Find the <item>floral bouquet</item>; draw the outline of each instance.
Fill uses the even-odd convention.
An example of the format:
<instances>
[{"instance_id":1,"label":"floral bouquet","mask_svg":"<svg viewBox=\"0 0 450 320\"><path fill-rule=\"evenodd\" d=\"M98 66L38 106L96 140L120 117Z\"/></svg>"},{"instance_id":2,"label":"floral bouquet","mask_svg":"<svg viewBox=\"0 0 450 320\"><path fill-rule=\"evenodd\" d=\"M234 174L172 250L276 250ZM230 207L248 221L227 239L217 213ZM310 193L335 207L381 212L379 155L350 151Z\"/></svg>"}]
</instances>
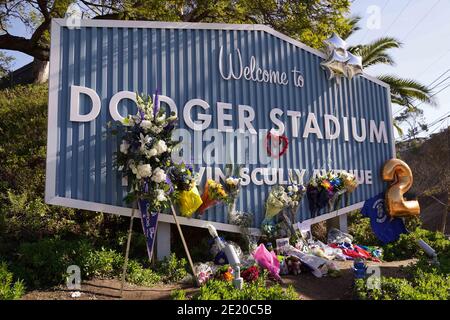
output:
<instances>
[{"instance_id":1,"label":"floral bouquet","mask_svg":"<svg viewBox=\"0 0 450 320\"><path fill-rule=\"evenodd\" d=\"M220 268L216 271L215 278L216 279L224 281L232 281L234 277L233 276L233 270L231 266L229 265L224 265L224 266Z\"/></svg>"},{"instance_id":2,"label":"floral bouquet","mask_svg":"<svg viewBox=\"0 0 450 320\"><path fill-rule=\"evenodd\" d=\"M171 167L168 173L171 181L175 188L174 197L179 207L181 215L185 217L191 217L202 204L202 200L200 196L199 192L196 186L196 176L191 166L190 166L183 163L178 166Z\"/></svg>"},{"instance_id":3,"label":"floral bouquet","mask_svg":"<svg viewBox=\"0 0 450 320\"><path fill-rule=\"evenodd\" d=\"M265 206L265 219L270 219L274 217L290 204L291 201L283 186L275 186L270 190Z\"/></svg>"},{"instance_id":4,"label":"floral bouquet","mask_svg":"<svg viewBox=\"0 0 450 320\"><path fill-rule=\"evenodd\" d=\"M341 179L343 180L344 187L348 193L351 193L357 188L358 184L358 183L355 176L345 171L341 171L339 174Z\"/></svg>"},{"instance_id":5,"label":"floral bouquet","mask_svg":"<svg viewBox=\"0 0 450 320\"><path fill-rule=\"evenodd\" d=\"M201 199L202 200L202 204L198 209L199 214L203 214L207 209L221 202L227 202L229 199L227 194L223 187L220 183L215 181L211 179L207 179Z\"/></svg>"},{"instance_id":6,"label":"floral bouquet","mask_svg":"<svg viewBox=\"0 0 450 320\"><path fill-rule=\"evenodd\" d=\"M319 210L329 205L330 209L337 209L335 205L339 203L342 196L346 192L350 193L354 191L357 186L356 178L348 172L343 171L336 173L329 171L324 175L311 179L307 187L307 195L309 203L313 216L316 216Z\"/></svg>"},{"instance_id":7,"label":"floral bouquet","mask_svg":"<svg viewBox=\"0 0 450 320\"><path fill-rule=\"evenodd\" d=\"M293 183L286 188L287 192L288 200L287 210L288 208L290 215L291 224L295 223L296 218L296 214L300 205L300 201L302 200L303 196L306 191L306 188L301 184Z\"/></svg>"},{"instance_id":8,"label":"floral bouquet","mask_svg":"<svg viewBox=\"0 0 450 320\"><path fill-rule=\"evenodd\" d=\"M155 104L149 96L137 96L138 113L135 115L129 115L122 121L123 129L122 142L120 146L120 150L117 154L117 164L124 177L128 180L129 191L124 200L129 203L140 199L147 200L149 204L149 209L153 212L160 212L165 208L169 206L169 197L173 190L173 186L167 174L170 168L176 166L171 159L171 150L178 142L172 141L171 136L177 120L177 116L173 114L167 117L165 109L160 107L157 101L158 96L155 94Z\"/></svg>"},{"instance_id":9,"label":"floral bouquet","mask_svg":"<svg viewBox=\"0 0 450 320\"><path fill-rule=\"evenodd\" d=\"M258 266L253 265L248 268L243 270L241 273L241 275L245 282L255 282L259 277L259 270Z\"/></svg>"}]
</instances>

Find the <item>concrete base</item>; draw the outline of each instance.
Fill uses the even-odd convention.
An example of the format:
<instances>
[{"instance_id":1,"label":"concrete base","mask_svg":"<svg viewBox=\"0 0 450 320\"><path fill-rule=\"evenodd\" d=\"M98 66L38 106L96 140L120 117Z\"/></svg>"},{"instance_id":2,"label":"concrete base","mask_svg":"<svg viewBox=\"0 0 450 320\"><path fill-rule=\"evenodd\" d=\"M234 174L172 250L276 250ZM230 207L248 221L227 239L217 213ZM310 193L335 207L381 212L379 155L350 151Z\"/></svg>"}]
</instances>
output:
<instances>
[{"instance_id":1,"label":"concrete base","mask_svg":"<svg viewBox=\"0 0 450 320\"><path fill-rule=\"evenodd\" d=\"M156 257L158 261L163 260L164 258L169 256L171 252L170 238L171 238L171 223L161 222L159 220L158 225L156 239Z\"/></svg>"},{"instance_id":2,"label":"concrete base","mask_svg":"<svg viewBox=\"0 0 450 320\"><path fill-rule=\"evenodd\" d=\"M327 230L329 230L332 228L336 228L342 231L343 232L347 233L348 231L347 219L347 215L345 214L343 214L338 216L327 220Z\"/></svg>"}]
</instances>

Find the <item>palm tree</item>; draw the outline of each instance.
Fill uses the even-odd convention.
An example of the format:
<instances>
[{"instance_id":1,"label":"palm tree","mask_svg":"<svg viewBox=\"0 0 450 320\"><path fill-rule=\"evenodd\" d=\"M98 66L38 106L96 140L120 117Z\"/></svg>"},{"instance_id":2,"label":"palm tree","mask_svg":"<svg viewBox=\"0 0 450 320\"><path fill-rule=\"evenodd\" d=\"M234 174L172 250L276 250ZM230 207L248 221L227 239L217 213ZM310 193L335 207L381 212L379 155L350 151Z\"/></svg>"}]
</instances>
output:
<instances>
[{"instance_id":1,"label":"palm tree","mask_svg":"<svg viewBox=\"0 0 450 320\"><path fill-rule=\"evenodd\" d=\"M414 106L412 102L417 101L432 105L436 105L431 88L413 79L406 79L393 75L380 75L376 77L391 86L391 102L401 106L405 107L405 112L416 110L417 106ZM388 51L392 49L397 49L402 47L402 43L397 39L390 37L384 37L375 40L367 44L361 44L349 47L347 50L354 54L362 57L362 64L365 69L378 64L396 65L394 60ZM359 30L358 23L361 17L354 17L347 19L351 29L343 34L345 39L355 32ZM402 120L394 118L394 125L401 136L403 133L398 122Z\"/></svg>"}]
</instances>

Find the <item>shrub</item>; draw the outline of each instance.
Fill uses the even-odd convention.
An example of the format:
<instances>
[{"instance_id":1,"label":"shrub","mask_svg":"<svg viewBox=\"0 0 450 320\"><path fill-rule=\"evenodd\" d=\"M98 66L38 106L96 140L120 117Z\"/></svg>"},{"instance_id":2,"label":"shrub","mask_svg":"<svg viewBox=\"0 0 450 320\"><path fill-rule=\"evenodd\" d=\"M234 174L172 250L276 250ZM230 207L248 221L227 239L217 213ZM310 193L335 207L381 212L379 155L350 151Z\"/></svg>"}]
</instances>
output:
<instances>
[{"instance_id":1,"label":"shrub","mask_svg":"<svg viewBox=\"0 0 450 320\"><path fill-rule=\"evenodd\" d=\"M123 265L124 260L123 256L119 254L115 251L110 249L101 248L101 250L93 251L88 252L82 267L85 275L88 277L113 277L119 275L121 269Z\"/></svg>"},{"instance_id":2,"label":"shrub","mask_svg":"<svg viewBox=\"0 0 450 320\"><path fill-rule=\"evenodd\" d=\"M402 234L397 242L390 243L384 246L383 251L384 249L383 255L385 260L389 261L423 257L425 255L424 251L419 247L416 241L420 239L424 240L429 245L439 254L444 254L450 250L450 241L440 232L434 232L419 228L418 227L415 231L408 234Z\"/></svg>"},{"instance_id":3,"label":"shrub","mask_svg":"<svg viewBox=\"0 0 450 320\"><path fill-rule=\"evenodd\" d=\"M182 289L176 289L171 292L171 298L174 300L187 300L186 293L186 291Z\"/></svg>"},{"instance_id":4,"label":"shrub","mask_svg":"<svg viewBox=\"0 0 450 320\"><path fill-rule=\"evenodd\" d=\"M61 237L74 234L89 236L100 239L112 239L109 233L106 237L100 237L100 227L106 222L115 222L109 224L107 232L113 233L114 227L123 220L119 218L105 218L104 214L47 205L44 201L46 144L47 140L47 108L48 88L46 84L40 85L33 84L0 90L0 235L0 242L17 243L31 241L57 235ZM14 254L16 247L0 248L2 256Z\"/></svg>"},{"instance_id":5,"label":"shrub","mask_svg":"<svg viewBox=\"0 0 450 320\"><path fill-rule=\"evenodd\" d=\"M23 281L19 280L13 283L13 274L8 271L7 264L4 262L0 262L0 300L16 300L21 298L24 293L25 289Z\"/></svg>"},{"instance_id":6,"label":"shrub","mask_svg":"<svg viewBox=\"0 0 450 320\"><path fill-rule=\"evenodd\" d=\"M198 293L194 295L193 299L198 300L297 300L300 298L291 285L287 289L283 289L278 283L270 286L266 286L267 273L266 272L256 281L243 284L243 290L235 289L231 281L214 280L209 280L206 284L201 287Z\"/></svg>"},{"instance_id":7,"label":"shrub","mask_svg":"<svg viewBox=\"0 0 450 320\"><path fill-rule=\"evenodd\" d=\"M173 252L169 257L164 258L162 262L159 263L157 270L161 275L162 280L166 283L171 282L177 282L185 278L188 274L186 268L187 263L185 258L178 259Z\"/></svg>"},{"instance_id":8,"label":"shrub","mask_svg":"<svg viewBox=\"0 0 450 320\"><path fill-rule=\"evenodd\" d=\"M85 241L69 241L58 239L45 239L41 241L33 243L25 243L21 244L18 250L19 257L13 266L17 274L24 279L29 287L44 287L59 284L65 280L67 267L71 265L76 265L83 266L85 258L92 249L91 245Z\"/></svg>"},{"instance_id":9,"label":"shrub","mask_svg":"<svg viewBox=\"0 0 450 320\"><path fill-rule=\"evenodd\" d=\"M359 299L368 300L446 300L450 299L450 278L448 275L444 276L433 273L429 273L418 270L415 276L411 278L411 280L387 277L381 277L381 284L380 289L368 289L364 279L359 279L355 281L356 294Z\"/></svg>"},{"instance_id":10,"label":"shrub","mask_svg":"<svg viewBox=\"0 0 450 320\"><path fill-rule=\"evenodd\" d=\"M65 281L67 267L71 265L78 265L81 269L82 275L82 279L88 279L92 277L101 277L110 278L120 276L122 273L124 258L122 254L110 249L103 248L99 250L95 250L93 246L85 240L70 241L58 239L46 239L39 242L22 244L19 248L19 257L14 265L17 272L25 281L30 287L42 287L60 284ZM149 286L158 282L162 279L154 271L145 268L137 261L131 259L128 261L127 276L127 281L135 284Z\"/></svg>"},{"instance_id":11,"label":"shrub","mask_svg":"<svg viewBox=\"0 0 450 320\"><path fill-rule=\"evenodd\" d=\"M354 213L349 216L349 223L348 227L349 233L353 236L355 245L356 244L371 246L379 246L380 244L379 240L376 237L372 230L370 223L370 218L366 218L359 212Z\"/></svg>"},{"instance_id":12,"label":"shrub","mask_svg":"<svg viewBox=\"0 0 450 320\"><path fill-rule=\"evenodd\" d=\"M151 286L157 283L161 282L161 276L149 268L144 268L141 264L134 260L128 260L128 266L127 281L134 284L138 285L147 286Z\"/></svg>"}]
</instances>

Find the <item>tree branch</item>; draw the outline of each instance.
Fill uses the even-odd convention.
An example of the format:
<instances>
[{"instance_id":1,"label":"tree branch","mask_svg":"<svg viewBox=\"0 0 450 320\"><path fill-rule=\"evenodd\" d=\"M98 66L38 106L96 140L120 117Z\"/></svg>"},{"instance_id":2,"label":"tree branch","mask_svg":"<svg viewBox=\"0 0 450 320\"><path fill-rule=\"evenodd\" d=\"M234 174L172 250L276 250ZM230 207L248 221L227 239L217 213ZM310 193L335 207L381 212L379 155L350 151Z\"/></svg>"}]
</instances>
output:
<instances>
[{"instance_id":1,"label":"tree branch","mask_svg":"<svg viewBox=\"0 0 450 320\"><path fill-rule=\"evenodd\" d=\"M23 37L16 36L8 34L3 34L5 35L0 35L0 49L19 51L27 54L32 56L37 59L43 61L49 61L49 49L41 47L33 43L31 39L27 39Z\"/></svg>"}]
</instances>

